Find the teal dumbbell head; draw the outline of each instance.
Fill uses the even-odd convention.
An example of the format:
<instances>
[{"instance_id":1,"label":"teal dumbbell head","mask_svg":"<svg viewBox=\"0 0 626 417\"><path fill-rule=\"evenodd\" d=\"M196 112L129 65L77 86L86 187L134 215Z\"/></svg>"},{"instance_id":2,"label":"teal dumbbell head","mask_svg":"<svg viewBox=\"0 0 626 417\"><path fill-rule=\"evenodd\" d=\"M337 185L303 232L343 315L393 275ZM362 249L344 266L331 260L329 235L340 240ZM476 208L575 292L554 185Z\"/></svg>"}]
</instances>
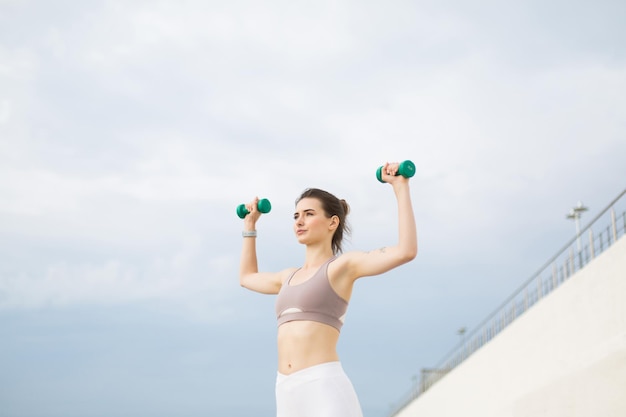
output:
<instances>
[{"instance_id":1,"label":"teal dumbbell head","mask_svg":"<svg viewBox=\"0 0 626 417\"><path fill-rule=\"evenodd\" d=\"M409 160L406 160L399 164L398 170L395 175L401 175L406 178L410 178L414 176L415 172L415 166L413 162ZM384 184L382 177L382 171L383 165L377 169L376 174L377 180Z\"/></svg>"},{"instance_id":2,"label":"teal dumbbell head","mask_svg":"<svg viewBox=\"0 0 626 417\"><path fill-rule=\"evenodd\" d=\"M271 210L271 204L269 200L267 199L260 199L257 204L257 208L259 212L264 213L269 213ZM241 204L237 207L236 211L239 218L243 219L249 212L245 206L245 204Z\"/></svg>"}]
</instances>

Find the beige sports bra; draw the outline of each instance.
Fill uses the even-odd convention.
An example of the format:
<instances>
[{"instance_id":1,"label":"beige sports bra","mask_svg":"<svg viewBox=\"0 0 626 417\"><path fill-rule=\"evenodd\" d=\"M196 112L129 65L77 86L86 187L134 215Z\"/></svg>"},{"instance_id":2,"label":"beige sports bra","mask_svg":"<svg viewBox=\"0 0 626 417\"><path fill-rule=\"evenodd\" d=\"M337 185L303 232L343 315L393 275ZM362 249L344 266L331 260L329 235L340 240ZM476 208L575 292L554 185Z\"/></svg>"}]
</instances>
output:
<instances>
[{"instance_id":1,"label":"beige sports bra","mask_svg":"<svg viewBox=\"0 0 626 417\"><path fill-rule=\"evenodd\" d=\"M320 322L335 327L339 332L343 324L348 305L348 302L338 295L330 285L327 272L328 266L337 257L332 257L320 267L316 273L308 280L299 284L291 284L292 279L297 270L292 273L282 286L278 294L275 304L278 326L290 321L304 320Z\"/></svg>"}]
</instances>

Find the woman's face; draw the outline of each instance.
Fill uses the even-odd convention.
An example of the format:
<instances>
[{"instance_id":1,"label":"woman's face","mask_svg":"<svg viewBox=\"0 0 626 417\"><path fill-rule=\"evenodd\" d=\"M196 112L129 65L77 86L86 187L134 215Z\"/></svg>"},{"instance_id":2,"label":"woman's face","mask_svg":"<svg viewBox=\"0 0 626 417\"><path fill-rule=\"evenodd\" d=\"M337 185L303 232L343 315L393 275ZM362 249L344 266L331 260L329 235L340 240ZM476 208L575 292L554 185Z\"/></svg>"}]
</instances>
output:
<instances>
[{"instance_id":1,"label":"woman's face","mask_svg":"<svg viewBox=\"0 0 626 417\"><path fill-rule=\"evenodd\" d=\"M299 242L305 244L313 243L331 237L334 230L330 227L334 220L327 217L319 200L315 198L303 198L297 203L294 215L294 231Z\"/></svg>"}]
</instances>

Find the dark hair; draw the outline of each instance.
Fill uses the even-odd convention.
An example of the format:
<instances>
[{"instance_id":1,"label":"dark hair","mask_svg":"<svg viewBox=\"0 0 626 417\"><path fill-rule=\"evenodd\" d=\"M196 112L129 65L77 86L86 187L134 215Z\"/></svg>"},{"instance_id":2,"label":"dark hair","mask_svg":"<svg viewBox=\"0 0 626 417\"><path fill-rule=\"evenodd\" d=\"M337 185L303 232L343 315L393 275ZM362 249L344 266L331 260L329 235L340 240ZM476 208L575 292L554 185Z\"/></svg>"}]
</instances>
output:
<instances>
[{"instance_id":1,"label":"dark hair","mask_svg":"<svg viewBox=\"0 0 626 417\"><path fill-rule=\"evenodd\" d=\"M301 200L305 198L315 198L320 202L325 213L328 218L336 215L339 219L339 225L335 231L332 238L332 248L334 255L342 251L342 243L344 235L344 232L349 235L350 233L350 228L347 222L346 218L349 212L349 204L343 199L339 199L329 192L315 188L307 188L296 201L296 205Z\"/></svg>"}]
</instances>

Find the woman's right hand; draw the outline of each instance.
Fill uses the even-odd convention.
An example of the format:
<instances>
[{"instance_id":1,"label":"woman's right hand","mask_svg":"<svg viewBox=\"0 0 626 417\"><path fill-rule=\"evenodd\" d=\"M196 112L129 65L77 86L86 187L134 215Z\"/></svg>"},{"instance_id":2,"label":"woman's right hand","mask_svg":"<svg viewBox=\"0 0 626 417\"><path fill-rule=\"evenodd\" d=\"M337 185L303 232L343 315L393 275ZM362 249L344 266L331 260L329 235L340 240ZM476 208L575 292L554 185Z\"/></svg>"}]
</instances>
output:
<instances>
[{"instance_id":1,"label":"woman's right hand","mask_svg":"<svg viewBox=\"0 0 626 417\"><path fill-rule=\"evenodd\" d=\"M256 224L262 213L258 209L259 198L255 197L255 199L249 203L245 205L245 206L249 213L244 217L244 230L249 231L255 230Z\"/></svg>"}]
</instances>

